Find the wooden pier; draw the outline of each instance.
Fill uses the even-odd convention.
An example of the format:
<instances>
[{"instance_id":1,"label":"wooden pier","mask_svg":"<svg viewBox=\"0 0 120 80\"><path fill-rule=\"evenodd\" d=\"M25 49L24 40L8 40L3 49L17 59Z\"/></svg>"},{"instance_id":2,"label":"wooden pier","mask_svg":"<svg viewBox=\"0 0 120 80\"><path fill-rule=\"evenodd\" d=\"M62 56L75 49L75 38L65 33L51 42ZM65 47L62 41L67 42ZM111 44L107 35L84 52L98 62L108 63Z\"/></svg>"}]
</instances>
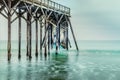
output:
<instances>
[{"instance_id":1,"label":"wooden pier","mask_svg":"<svg viewBox=\"0 0 120 80\"><path fill-rule=\"evenodd\" d=\"M71 47L71 45L68 36L69 27L70 29L71 30L76 47L77 50L79 50L77 44L75 36L73 30L72 25L70 21L70 8L67 7L57 3L50 0L0 0L0 14L8 20L8 40L7 44L8 54L8 59L10 62L11 56L11 36L11 24L17 20L18 20L19 30L18 31L18 45L19 43L18 50L18 57L20 60L21 56L21 33L22 35L21 29L22 19L24 19L26 21L27 25L26 24L27 32L26 30L27 35L26 40L27 44L26 47L27 53L26 51L26 55L30 60L32 57L32 24L35 23L36 33L35 32L36 36L35 56L37 57L39 52L38 45L39 47L38 40L38 27L40 27L40 51L41 53L44 48L44 54L46 55L50 54L50 49L52 49L54 44L56 45L56 53L57 55L59 48L60 50L60 46L62 46L66 49L68 50L70 44ZM64 38L65 39L61 40L60 35L61 37L61 33L64 34ZM14 16L14 19L11 18ZM55 31L55 32L53 31L54 29ZM44 31L43 30L44 27ZM44 33L44 36L43 34Z\"/></svg>"}]
</instances>

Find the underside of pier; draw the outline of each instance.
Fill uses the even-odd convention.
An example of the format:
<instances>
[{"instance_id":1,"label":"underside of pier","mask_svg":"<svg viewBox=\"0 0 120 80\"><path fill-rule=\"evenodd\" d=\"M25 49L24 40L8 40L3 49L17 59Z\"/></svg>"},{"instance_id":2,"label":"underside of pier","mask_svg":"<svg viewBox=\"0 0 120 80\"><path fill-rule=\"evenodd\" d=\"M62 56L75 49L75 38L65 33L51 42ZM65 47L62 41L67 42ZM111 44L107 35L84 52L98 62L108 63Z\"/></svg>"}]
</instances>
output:
<instances>
[{"instance_id":1,"label":"underside of pier","mask_svg":"<svg viewBox=\"0 0 120 80\"><path fill-rule=\"evenodd\" d=\"M22 19L24 19L25 20L27 24L26 27L27 31L26 32L27 35L26 40L27 44L26 47L27 53L26 51L26 55L30 60L32 57L32 23L35 23L36 33L36 43L35 50L36 48L35 56L38 57L39 50L38 47L38 27L40 27L40 51L41 53L44 47L44 54L46 55L50 54L50 51L53 47L54 44L56 47L56 53L57 55L61 45L63 48L68 50L69 46L71 47L70 40L68 37L69 28L71 30L76 47L77 50L79 50L77 44L70 19L70 8L67 7L57 3L50 0L0 0L0 14L8 20L8 42L7 46L8 52L8 60L12 59L11 58L11 24L17 20L18 20L18 24L17 22L19 28L18 29L18 45L19 43L18 50L18 57L20 60L21 56L21 33L22 35L21 29ZM44 32L44 36L43 33L43 31ZM60 37L63 36L63 38ZM40 26L37 25L39 24ZM43 30L44 27L44 31ZM13 17L15 18L12 18Z\"/></svg>"}]
</instances>

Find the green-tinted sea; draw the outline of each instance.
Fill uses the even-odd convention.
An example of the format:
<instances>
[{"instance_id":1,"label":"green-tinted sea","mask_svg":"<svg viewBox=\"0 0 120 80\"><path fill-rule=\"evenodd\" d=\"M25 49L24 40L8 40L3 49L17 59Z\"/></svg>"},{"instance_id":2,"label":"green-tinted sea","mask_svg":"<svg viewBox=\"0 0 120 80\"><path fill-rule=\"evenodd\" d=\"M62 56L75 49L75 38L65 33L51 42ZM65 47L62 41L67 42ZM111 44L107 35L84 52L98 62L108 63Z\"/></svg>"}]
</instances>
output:
<instances>
[{"instance_id":1,"label":"green-tinted sea","mask_svg":"<svg viewBox=\"0 0 120 80\"><path fill-rule=\"evenodd\" d=\"M41 56L39 52L39 55L37 59L35 56L35 42L33 41L32 55L32 59L30 62L30 60L26 58L26 44L24 40L22 43L22 56L21 60L18 60L18 46L17 41L13 41L12 44L12 58L10 62L7 61L7 52L6 41L0 41L0 80L120 80L120 41L78 41L78 43L80 50L79 52L76 51L74 46L68 51L61 49L61 50L58 55L55 55L55 51L53 50L52 50L50 55L46 57L44 55L44 51Z\"/></svg>"}]
</instances>

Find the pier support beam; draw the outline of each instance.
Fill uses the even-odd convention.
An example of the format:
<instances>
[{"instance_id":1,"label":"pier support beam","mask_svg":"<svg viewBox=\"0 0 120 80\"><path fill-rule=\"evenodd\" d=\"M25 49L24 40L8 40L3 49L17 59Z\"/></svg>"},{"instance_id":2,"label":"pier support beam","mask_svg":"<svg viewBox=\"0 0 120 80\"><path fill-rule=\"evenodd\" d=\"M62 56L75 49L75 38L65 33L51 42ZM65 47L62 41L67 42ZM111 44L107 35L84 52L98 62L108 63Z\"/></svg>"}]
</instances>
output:
<instances>
[{"instance_id":1,"label":"pier support beam","mask_svg":"<svg viewBox=\"0 0 120 80\"><path fill-rule=\"evenodd\" d=\"M18 19L19 25L18 32L19 30L18 35L19 35L18 40L19 40L18 43L19 41L18 50L18 57L20 60L21 56L21 10L19 8L19 16L18 14L19 18L19 21Z\"/></svg>"},{"instance_id":2,"label":"pier support beam","mask_svg":"<svg viewBox=\"0 0 120 80\"><path fill-rule=\"evenodd\" d=\"M32 29L31 20L32 18L30 14L29 19L29 59L33 58L32 57Z\"/></svg>"},{"instance_id":3,"label":"pier support beam","mask_svg":"<svg viewBox=\"0 0 120 80\"><path fill-rule=\"evenodd\" d=\"M76 39L74 33L72 26L70 19L66 17L66 19L68 22L70 26L70 27L73 37L76 47L77 51L79 51L79 50Z\"/></svg>"},{"instance_id":4,"label":"pier support beam","mask_svg":"<svg viewBox=\"0 0 120 80\"><path fill-rule=\"evenodd\" d=\"M27 38L27 51L26 55L28 58L29 54L29 48L28 50L29 46L29 20L28 22L29 19L28 18L29 16L27 12L27 22L26 20L27 24L27 32L26 30L27 34L26 36Z\"/></svg>"},{"instance_id":5,"label":"pier support beam","mask_svg":"<svg viewBox=\"0 0 120 80\"><path fill-rule=\"evenodd\" d=\"M52 33L51 32L51 27L49 23L48 28L48 54L50 54L50 45L51 39L50 38Z\"/></svg>"},{"instance_id":6,"label":"pier support beam","mask_svg":"<svg viewBox=\"0 0 120 80\"><path fill-rule=\"evenodd\" d=\"M50 33L51 39L51 50L53 47L53 29L51 24L50 23L50 27L51 35Z\"/></svg>"},{"instance_id":7,"label":"pier support beam","mask_svg":"<svg viewBox=\"0 0 120 80\"><path fill-rule=\"evenodd\" d=\"M7 43L8 51L8 61L10 61L11 57L11 0L8 0L8 5L9 9L8 14L8 45Z\"/></svg>"},{"instance_id":8,"label":"pier support beam","mask_svg":"<svg viewBox=\"0 0 120 80\"><path fill-rule=\"evenodd\" d=\"M65 25L66 29L66 48L68 51L68 25L66 21Z\"/></svg>"},{"instance_id":9,"label":"pier support beam","mask_svg":"<svg viewBox=\"0 0 120 80\"><path fill-rule=\"evenodd\" d=\"M46 29L47 31L47 25L48 27L46 20L45 21L45 35L44 48L45 48L44 51L44 55L47 56L47 43L46 45L47 41L47 37L46 39L47 32Z\"/></svg>"},{"instance_id":10,"label":"pier support beam","mask_svg":"<svg viewBox=\"0 0 120 80\"><path fill-rule=\"evenodd\" d=\"M65 15L61 15L59 18L59 15L56 15L57 22L56 33L56 54L58 54L58 47L60 50L60 35L61 37L60 32L60 24L64 16Z\"/></svg>"},{"instance_id":11,"label":"pier support beam","mask_svg":"<svg viewBox=\"0 0 120 80\"><path fill-rule=\"evenodd\" d=\"M36 12L36 17L35 21L36 25L36 49L35 56L38 57L38 23L37 14Z\"/></svg>"},{"instance_id":12,"label":"pier support beam","mask_svg":"<svg viewBox=\"0 0 120 80\"><path fill-rule=\"evenodd\" d=\"M31 53L32 47L32 35L31 22L32 17L31 17L30 13L27 13L27 55L29 58L30 60L32 57Z\"/></svg>"},{"instance_id":13,"label":"pier support beam","mask_svg":"<svg viewBox=\"0 0 120 80\"><path fill-rule=\"evenodd\" d=\"M60 23L58 26L58 40L59 50L60 48L60 40L61 42L60 38L61 34L60 33Z\"/></svg>"},{"instance_id":14,"label":"pier support beam","mask_svg":"<svg viewBox=\"0 0 120 80\"><path fill-rule=\"evenodd\" d=\"M40 18L40 54L42 51L42 18Z\"/></svg>"},{"instance_id":15,"label":"pier support beam","mask_svg":"<svg viewBox=\"0 0 120 80\"><path fill-rule=\"evenodd\" d=\"M57 28L56 31L56 43L55 41L56 47L56 56L58 53L58 39L57 32Z\"/></svg>"}]
</instances>

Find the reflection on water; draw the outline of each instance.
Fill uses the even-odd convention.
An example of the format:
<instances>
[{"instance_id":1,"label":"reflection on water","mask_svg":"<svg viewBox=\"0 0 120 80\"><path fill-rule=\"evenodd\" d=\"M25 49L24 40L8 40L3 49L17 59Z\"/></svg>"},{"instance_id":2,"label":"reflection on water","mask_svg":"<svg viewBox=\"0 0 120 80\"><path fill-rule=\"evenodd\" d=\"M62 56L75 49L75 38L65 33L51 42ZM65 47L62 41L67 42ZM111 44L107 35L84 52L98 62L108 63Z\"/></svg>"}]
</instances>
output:
<instances>
[{"instance_id":1,"label":"reflection on water","mask_svg":"<svg viewBox=\"0 0 120 80\"><path fill-rule=\"evenodd\" d=\"M31 61L27 60L25 56L22 56L21 60L19 61L17 58L16 54L13 54L12 59L10 63L7 62L6 57L4 54L0 54L0 80L120 80L120 63L119 65L120 59L120 55L117 53L120 53L120 51L104 51L106 52L100 51L81 51L79 55L76 51L70 51L68 52L64 51L60 53L58 54L60 55L55 55L55 53L51 53L51 55L46 57L43 56L45 55L39 55L41 56L36 59L33 55L33 57Z\"/></svg>"},{"instance_id":2,"label":"reflection on water","mask_svg":"<svg viewBox=\"0 0 120 80\"><path fill-rule=\"evenodd\" d=\"M38 58L34 58L30 61L27 59L26 58L22 58L20 61L16 58L14 58L15 56L12 58L11 62L7 62L5 58L3 57L6 57L1 55L0 60L0 78L1 78L0 80L66 80L68 75L67 69L65 69L69 66L67 64L68 60L68 56L66 54L64 55L59 55L51 54L50 56L44 57L44 55L42 55Z\"/></svg>"}]
</instances>

